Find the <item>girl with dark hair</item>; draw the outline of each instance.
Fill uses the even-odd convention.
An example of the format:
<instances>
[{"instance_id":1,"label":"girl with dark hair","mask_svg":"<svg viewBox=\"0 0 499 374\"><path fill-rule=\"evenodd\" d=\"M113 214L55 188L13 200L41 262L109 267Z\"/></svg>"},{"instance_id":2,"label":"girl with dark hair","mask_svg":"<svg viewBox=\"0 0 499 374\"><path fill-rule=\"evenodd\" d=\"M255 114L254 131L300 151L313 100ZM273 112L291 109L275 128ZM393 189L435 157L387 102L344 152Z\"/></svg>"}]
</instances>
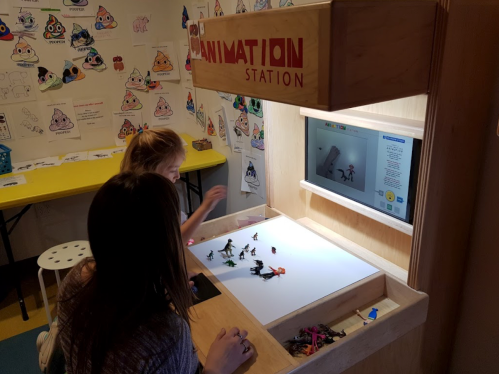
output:
<instances>
[{"instance_id":1,"label":"girl with dark hair","mask_svg":"<svg viewBox=\"0 0 499 374\"><path fill-rule=\"evenodd\" d=\"M180 227L180 209L178 196L173 184L161 175L147 172L140 174L127 172L117 175L104 184L95 196L90 208L88 219L88 232L93 258L82 261L73 268L64 280L59 296L59 337L66 361L68 374L125 373L170 373L193 374L199 371L198 359L191 340L189 309L192 305L193 295L187 282L187 273ZM228 332L221 331L210 349L203 373L231 373L253 354L246 331L234 328Z\"/></svg>"}]
</instances>

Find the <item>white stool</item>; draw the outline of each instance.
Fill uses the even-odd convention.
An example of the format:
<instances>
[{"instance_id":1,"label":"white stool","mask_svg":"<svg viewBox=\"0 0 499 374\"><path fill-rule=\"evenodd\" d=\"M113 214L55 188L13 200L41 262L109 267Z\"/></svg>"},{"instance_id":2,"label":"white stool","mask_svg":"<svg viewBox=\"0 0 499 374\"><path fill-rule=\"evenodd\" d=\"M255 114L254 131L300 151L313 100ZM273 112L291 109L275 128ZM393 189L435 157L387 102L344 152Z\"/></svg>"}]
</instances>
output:
<instances>
[{"instance_id":1,"label":"white stool","mask_svg":"<svg viewBox=\"0 0 499 374\"><path fill-rule=\"evenodd\" d=\"M84 258L92 256L89 243L88 241L74 241L52 247L39 256L37 263L40 267L38 274L39 281L48 321L50 326L52 322L47 296L42 273L44 269L47 270L54 270L56 277L58 287L60 287L60 281L59 270L71 268L78 263Z\"/></svg>"}]
</instances>

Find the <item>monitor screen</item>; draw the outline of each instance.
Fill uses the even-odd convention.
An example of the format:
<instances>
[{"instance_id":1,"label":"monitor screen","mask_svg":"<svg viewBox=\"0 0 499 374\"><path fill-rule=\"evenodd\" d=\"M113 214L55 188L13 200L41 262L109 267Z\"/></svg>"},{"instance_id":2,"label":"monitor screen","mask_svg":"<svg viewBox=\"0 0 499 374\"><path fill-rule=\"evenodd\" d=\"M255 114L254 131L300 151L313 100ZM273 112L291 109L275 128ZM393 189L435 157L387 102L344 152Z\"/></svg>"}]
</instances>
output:
<instances>
[{"instance_id":1,"label":"monitor screen","mask_svg":"<svg viewBox=\"0 0 499 374\"><path fill-rule=\"evenodd\" d=\"M306 181L348 198L399 219L412 224L421 146L421 140L369 129L307 117L306 122Z\"/></svg>"}]
</instances>

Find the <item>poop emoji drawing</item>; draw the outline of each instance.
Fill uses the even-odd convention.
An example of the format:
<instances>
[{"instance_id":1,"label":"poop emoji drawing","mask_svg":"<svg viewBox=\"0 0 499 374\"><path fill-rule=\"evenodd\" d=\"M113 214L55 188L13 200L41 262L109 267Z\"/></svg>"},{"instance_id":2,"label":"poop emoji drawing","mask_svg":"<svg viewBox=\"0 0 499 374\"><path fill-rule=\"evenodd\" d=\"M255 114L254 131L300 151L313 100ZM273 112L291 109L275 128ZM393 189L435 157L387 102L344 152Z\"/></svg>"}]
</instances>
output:
<instances>
[{"instance_id":1,"label":"poop emoji drawing","mask_svg":"<svg viewBox=\"0 0 499 374\"><path fill-rule=\"evenodd\" d=\"M125 67L124 68L123 58L120 56L116 56L114 57L113 58L113 66L115 70L115 71L119 72L124 71Z\"/></svg>"},{"instance_id":2,"label":"poop emoji drawing","mask_svg":"<svg viewBox=\"0 0 499 374\"><path fill-rule=\"evenodd\" d=\"M145 80L145 85L148 91L151 91L160 90L163 88L159 81L152 81L151 78L150 71L148 71Z\"/></svg>"},{"instance_id":3,"label":"poop emoji drawing","mask_svg":"<svg viewBox=\"0 0 499 374\"><path fill-rule=\"evenodd\" d=\"M45 27L45 31L44 32L43 37L48 40L53 39L64 39L64 34L66 31L65 27L62 24L56 17L50 14L47 22Z\"/></svg>"},{"instance_id":4,"label":"poop emoji drawing","mask_svg":"<svg viewBox=\"0 0 499 374\"><path fill-rule=\"evenodd\" d=\"M39 59L34 49L28 44L24 38L20 37L14 48L11 58L13 61L18 62L35 63L39 61Z\"/></svg>"},{"instance_id":5,"label":"poop emoji drawing","mask_svg":"<svg viewBox=\"0 0 499 374\"><path fill-rule=\"evenodd\" d=\"M143 90L141 91L147 90L147 85L146 87L145 81L142 75L138 69L134 68L134 69L130 75L125 85L126 88L138 90Z\"/></svg>"},{"instance_id":6,"label":"poop emoji drawing","mask_svg":"<svg viewBox=\"0 0 499 374\"><path fill-rule=\"evenodd\" d=\"M206 127L205 112L204 114L203 104L201 104L196 113L196 120L198 124L199 125L201 126L203 131L204 131Z\"/></svg>"},{"instance_id":7,"label":"poop emoji drawing","mask_svg":"<svg viewBox=\"0 0 499 374\"><path fill-rule=\"evenodd\" d=\"M63 0L63 4L66 6L70 6L81 7L89 5L87 0Z\"/></svg>"},{"instance_id":8,"label":"poop emoji drawing","mask_svg":"<svg viewBox=\"0 0 499 374\"><path fill-rule=\"evenodd\" d=\"M141 109L142 105L137 97L131 92L127 90L121 108L122 111L137 110Z\"/></svg>"},{"instance_id":9,"label":"poop emoji drawing","mask_svg":"<svg viewBox=\"0 0 499 374\"><path fill-rule=\"evenodd\" d=\"M219 134L220 138L224 139L226 137L225 122L220 114L219 116L218 114L219 128Z\"/></svg>"},{"instance_id":10,"label":"poop emoji drawing","mask_svg":"<svg viewBox=\"0 0 499 374\"><path fill-rule=\"evenodd\" d=\"M73 29L71 35L71 47L76 48L87 46L94 44L94 39L90 34L87 29L84 29L79 25L75 23L73 25Z\"/></svg>"},{"instance_id":11,"label":"poop emoji drawing","mask_svg":"<svg viewBox=\"0 0 499 374\"><path fill-rule=\"evenodd\" d=\"M60 109L55 108L54 113L52 117L51 124L49 127L49 130L55 132L55 131L73 129L74 125L71 121L71 119L64 114Z\"/></svg>"},{"instance_id":12,"label":"poop emoji drawing","mask_svg":"<svg viewBox=\"0 0 499 374\"><path fill-rule=\"evenodd\" d=\"M57 76L57 75L43 67L38 67L38 80L39 88L42 92L47 90L49 89L53 89L60 88L63 84L62 79Z\"/></svg>"},{"instance_id":13,"label":"poop emoji drawing","mask_svg":"<svg viewBox=\"0 0 499 374\"><path fill-rule=\"evenodd\" d=\"M254 124L253 136L251 141L251 145L252 147L260 150L264 150L264 127L262 124L262 129L260 130L257 124Z\"/></svg>"},{"instance_id":14,"label":"poop emoji drawing","mask_svg":"<svg viewBox=\"0 0 499 374\"><path fill-rule=\"evenodd\" d=\"M71 62L66 60L65 63L63 73L63 83L67 84L71 82L80 80L85 78L85 74L75 65Z\"/></svg>"},{"instance_id":15,"label":"poop emoji drawing","mask_svg":"<svg viewBox=\"0 0 499 374\"><path fill-rule=\"evenodd\" d=\"M18 31L23 32L32 32L37 30L38 28L38 24L37 24L35 19L30 11L24 10L21 7L18 16L18 21L16 24L18 28Z\"/></svg>"},{"instance_id":16,"label":"poop emoji drawing","mask_svg":"<svg viewBox=\"0 0 499 374\"><path fill-rule=\"evenodd\" d=\"M7 41L13 40L14 38L13 34L11 33L10 29L6 24L6 23L1 20L3 19L0 19L0 40Z\"/></svg>"},{"instance_id":17,"label":"poop emoji drawing","mask_svg":"<svg viewBox=\"0 0 499 374\"><path fill-rule=\"evenodd\" d=\"M189 92L188 95L186 107L187 111L192 113L194 114L195 112L194 103L191 92Z\"/></svg>"},{"instance_id":18,"label":"poop emoji drawing","mask_svg":"<svg viewBox=\"0 0 499 374\"><path fill-rule=\"evenodd\" d=\"M249 113L250 113L260 118L264 117L263 116L263 111L261 99L251 98L248 109L249 109Z\"/></svg>"},{"instance_id":19,"label":"poop emoji drawing","mask_svg":"<svg viewBox=\"0 0 499 374\"><path fill-rule=\"evenodd\" d=\"M99 7L96 18L95 28L96 30L111 29L116 28L118 25L114 18L103 6L99 6Z\"/></svg>"},{"instance_id":20,"label":"poop emoji drawing","mask_svg":"<svg viewBox=\"0 0 499 374\"><path fill-rule=\"evenodd\" d=\"M263 10L272 9L271 5L269 3L271 2L268 0L255 0L254 9L254 11L259 11Z\"/></svg>"},{"instance_id":21,"label":"poop emoji drawing","mask_svg":"<svg viewBox=\"0 0 499 374\"><path fill-rule=\"evenodd\" d=\"M82 66L83 66L84 69L90 69L98 71L102 71L106 69L107 68L102 57L98 52L96 49L92 48L90 52L87 55Z\"/></svg>"},{"instance_id":22,"label":"poop emoji drawing","mask_svg":"<svg viewBox=\"0 0 499 374\"><path fill-rule=\"evenodd\" d=\"M236 128L241 130L246 136L249 136L249 123L247 115L244 112L240 114L240 115L236 121L235 124Z\"/></svg>"},{"instance_id":23,"label":"poop emoji drawing","mask_svg":"<svg viewBox=\"0 0 499 374\"><path fill-rule=\"evenodd\" d=\"M126 118L123 124L120 129L118 136L119 139L124 139L129 135L135 134L137 131L133 124L127 119Z\"/></svg>"},{"instance_id":24,"label":"poop emoji drawing","mask_svg":"<svg viewBox=\"0 0 499 374\"><path fill-rule=\"evenodd\" d=\"M170 61L168 55L167 55L160 51L157 51L157 55L154 61L152 70L155 72L168 71L169 71L173 70L173 66Z\"/></svg>"},{"instance_id":25,"label":"poop emoji drawing","mask_svg":"<svg viewBox=\"0 0 499 374\"><path fill-rule=\"evenodd\" d=\"M215 129L214 125L210 117L208 117L208 127L207 132L209 136L215 136L217 135Z\"/></svg>"},{"instance_id":26,"label":"poop emoji drawing","mask_svg":"<svg viewBox=\"0 0 499 374\"><path fill-rule=\"evenodd\" d=\"M250 160L248 165L244 179L248 184L255 186L259 186L260 184L259 179L258 181L258 176L254 167L253 163Z\"/></svg>"},{"instance_id":27,"label":"poop emoji drawing","mask_svg":"<svg viewBox=\"0 0 499 374\"><path fill-rule=\"evenodd\" d=\"M156 106L156 108L154 114L155 117L166 117L170 116L174 113L173 112L170 106L163 97L160 97L160 98Z\"/></svg>"},{"instance_id":28,"label":"poop emoji drawing","mask_svg":"<svg viewBox=\"0 0 499 374\"><path fill-rule=\"evenodd\" d=\"M214 13L215 17L219 17L224 15L224 13L219 1L220 0L216 0L214 9Z\"/></svg>"},{"instance_id":29,"label":"poop emoji drawing","mask_svg":"<svg viewBox=\"0 0 499 374\"><path fill-rule=\"evenodd\" d=\"M187 21L189 21L189 18L187 10L184 4L183 8L182 17L182 27L183 29L187 29Z\"/></svg>"},{"instance_id":30,"label":"poop emoji drawing","mask_svg":"<svg viewBox=\"0 0 499 374\"><path fill-rule=\"evenodd\" d=\"M236 14L247 13L248 11L243 1L244 0L238 0L238 2L236 8Z\"/></svg>"}]
</instances>

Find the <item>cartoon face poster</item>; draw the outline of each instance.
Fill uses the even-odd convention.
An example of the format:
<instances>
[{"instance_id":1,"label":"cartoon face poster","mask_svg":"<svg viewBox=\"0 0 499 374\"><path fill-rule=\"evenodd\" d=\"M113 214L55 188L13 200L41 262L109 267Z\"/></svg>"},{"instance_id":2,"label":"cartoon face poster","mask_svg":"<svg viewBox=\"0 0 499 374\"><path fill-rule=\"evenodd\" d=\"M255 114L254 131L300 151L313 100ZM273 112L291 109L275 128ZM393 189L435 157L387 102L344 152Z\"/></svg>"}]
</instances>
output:
<instances>
[{"instance_id":1,"label":"cartoon face poster","mask_svg":"<svg viewBox=\"0 0 499 374\"><path fill-rule=\"evenodd\" d=\"M80 133L76 115L74 109L72 99L64 99L50 102L48 101L41 103L42 109L42 114L45 122L49 125L47 131L49 142L56 141L61 139L76 138L80 137Z\"/></svg>"},{"instance_id":2,"label":"cartoon face poster","mask_svg":"<svg viewBox=\"0 0 499 374\"><path fill-rule=\"evenodd\" d=\"M66 32L66 35L68 40L67 44L70 52L70 55L73 60L78 58L85 57L91 50L95 42L89 23L84 23L78 20L79 23L73 23L72 28Z\"/></svg>"},{"instance_id":3,"label":"cartoon face poster","mask_svg":"<svg viewBox=\"0 0 499 374\"><path fill-rule=\"evenodd\" d=\"M165 89L163 90L150 92L148 95L150 99L151 116L151 120L152 126L161 126L170 125L176 123L177 118L180 114L181 109L177 104L176 98L176 94Z\"/></svg>"},{"instance_id":4,"label":"cartoon face poster","mask_svg":"<svg viewBox=\"0 0 499 374\"><path fill-rule=\"evenodd\" d=\"M17 63L17 66L24 68L31 68L35 66L34 64L39 62L39 57L34 49L23 37L19 37L18 41L15 45L11 55L12 60Z\"/></svg>"},{"instance_id":5,"label":"cartoon face poster","mask_svg":"<svg viewBox=\"0 0 499 374\"><path fill-rule=\"evenodd\" d=\"M179 44L179 63L182 81L192 81L191 59L191 55L188 41L180 41Z\"/></svg>"},{"instance_id":6,"label":"cartoon face poster","mask_svg":"<svg viewBox=\"0 0 499 374\"><path fill-rule=\"evenodd\" d=\"M97 12L94 16L95 18L92 24L92 30L95 40L109 40L116 39L121 37L121 28L117 26L119 26L118 22L113 15L110 10L106 9L104 6L100 5ZM115 11L113 8L113 14Z\"/></svg>"},{"instance_id":7,"label":"cartoon face poster","mask_svg":"<svg viewBox=\"0 0 499 374\"><path fill-rule=\"evenodd\" d=\"M94 2L91 0L57 0L63 3L59 7L64 18L65 17L88 17L95 16Z\"/></svg>"},{"instance_id":8,"label":"cartoon face poster","mask_svg":"<svg viewBox=\"0 0 499 374\"><path fill-rule=\"evenodd\" d=\"M263 199L265 192L265 179L264 158L257 154L253 154L243 149L242 154L242 168L241 191L245 192L249 192L257 194Z\"/></svg>"},{"instance_id":9,"label":"cartoon face poster","mask_svg":"<svg viewBox=\"0 0 499 374\"><path fill-rule=\"evenodd\" d=\"M34 9L20 8L17 17L17 21L15 25L17 27L17 31L21 33L26 33L28 34L38 30L39 25L37 19L39 14L36 14Z\"/></svg>"},{"instance_id":10,"label":"cartoon face poster","mask_svg":"<svg viewBox=\"0 0 499 374\"><path fill-rule=\"evenodd\" d=\"M180 80L180 74L176 51L173 42L164 42L152 45L148 45L148 59L149 63L148 68L151 72L151 78L155 81L176 81Z\"/></svg>"},{"instance_id":11,"label":"cartoon face poster","mask_svg":"<svg viewBox=\"0 0 499 374\"><path fill-rule=\"evenodd\" d=\"M185 119L194 123L196 122L196 102L195 91L193 87L189 85L185 85L183 88L182 105L184 109L183 111Z\"/></svg>"},{"instance_id":12,"label":"cartoon face poster","mask_svg":"<svg viewBox=\"0 0 499 374\"><path fill-rule=\"evenodd\" d=\"M132 39L132 45L136 46L139 45L145 45L149 43L151 38L153 28L152 15L151 13L139 13L130 15L129 14L128 21L128 26L130 30Z\"/></svg>"},{"instance_id":13,"label":"cartoon face poster","mask_svg":"<svg viewBox=\"0 0 499 374\"><path fill-rule=\"evenodd\" d=\"M215 128L217 133L217 137L219 140L219 144L223 146L229 145L228 141L227 130L227 120L224 109L221 105L220 107L214 109L211 117L214 123Z\"/></svg>"},{"instance_id":14,"label":"cartoon face poster","mask_svg":"<svg viewBox=\"0 0 499 374\"><path fill-rule=\"evenodd\" d=\"M113 112L113 135L115 142L116 146L122 146L126 145L126 136L136 134L139 129L143 126L142 118L142 114L136 111L132 112L129 111L125 112Z\"/></svg>"},{"instance_id":15,"label":"cartoon face poster","mask_svg":"<svg viewBox=\"0 0 499 374\"><path fill-rule=\"evenodd\" d=\"M36 87L32 81L31 74L27 70L20 68L16 69L10 70L0 70L0 105L24 102L36 100L35 91Z\"/></svg>"},{"instance_id":16,"label":"cartoon face poster","mask_svg":"<svg viewBox=\"0 0 499 374\"><path fill-rule=\"evenodd\" d=\"M210 17L209 3L207 2L197 2L192 4L192 14L190 14L190 19L193 20L197 20Z\"/></svg>"},{"instance_id":17,"label":"cartoon face poster","mask_svg":"<svg viewBox=\"0 0 499 374\"><path fill-rule=\"evenodd\" d=\"M46 19L45 27L43 33L43 37L47 43L52 44L66 44L65 36L67 29L55 15L49 13L47 21Z\"/></svg>"},{"instance_id":18,"label":"cartoon face poster","mask_svg":"<svg viewBox=\"0 0 499 374\"><path fill-rule=\"evenodd\" d=\"M26 138L42 136L46 133L44 123L38 102L30 102L17 105L13 105L9 106L13 127L14 127L17 138Z\"/></svg>"}]
</instances>

